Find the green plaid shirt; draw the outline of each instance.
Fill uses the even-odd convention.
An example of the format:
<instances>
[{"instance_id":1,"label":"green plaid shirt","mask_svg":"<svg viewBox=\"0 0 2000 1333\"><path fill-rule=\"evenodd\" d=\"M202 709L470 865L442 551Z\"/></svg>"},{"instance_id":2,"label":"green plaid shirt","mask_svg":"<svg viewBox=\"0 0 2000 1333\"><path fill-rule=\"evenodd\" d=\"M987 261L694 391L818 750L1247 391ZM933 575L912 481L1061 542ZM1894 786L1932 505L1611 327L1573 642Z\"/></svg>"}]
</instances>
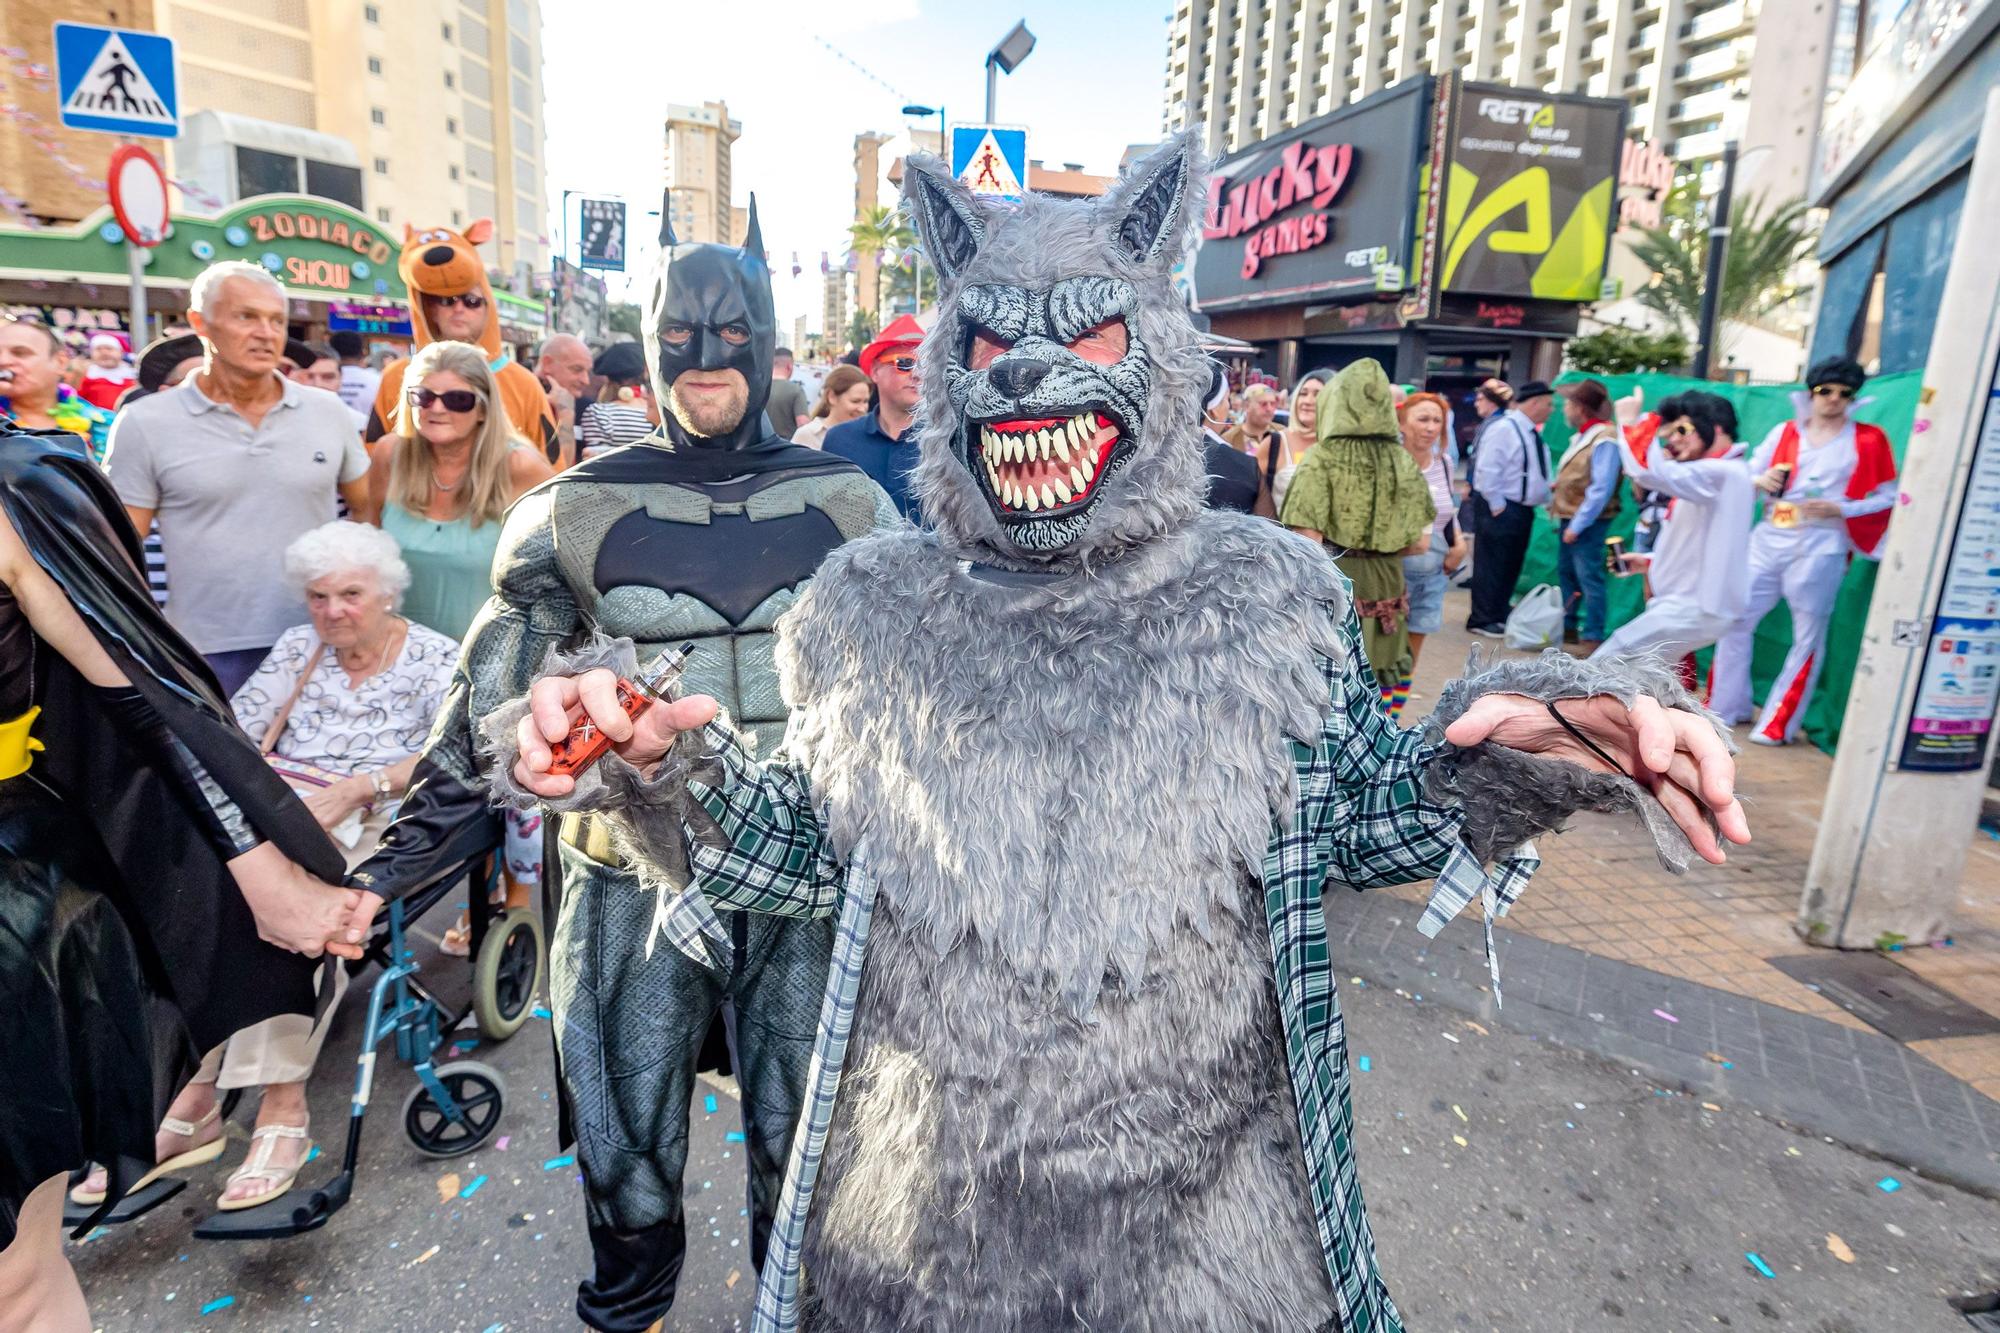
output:
<instances>
[{"instance_id":1,"label":"green plaid shirt","mask_svg":"<svg viewBox=\"0 0 2000 1333\"><path fill-rule=\"evenodd\" d=\"M1437 879L1424 929L1430 934L1476 896L1485 896L1488 919L1516 897L1536 864L1529 848L1488 874L1458 840L1460 809L1426 799L1422 771L1443 746L1419 729L1403 731L1384 714L1374 681L1363 671L1323 659L1331 706L1313 743L1293 742L1299 805L1287 828L1274 825L1262 870L1273 967L1320 1243L1336 1297L1341 1333L1401 1333L1401 1320L1380 1276L1356 1170L1347 1051L1320 898L1329 883L1356 890ZM783 754L759 765L724 726L707 732L726 774L717 787L696 786L696 795L727 836L720 849L691 839L695 883L662 913L662 928L677 946L706 962L705 940L722 952L728 945L706 904L788 915L836 915L836 938L803 1112L757 1293L753 1333L791 1333L798 1328L803 1234L848 1046L875 898L863 848L844 864L833 855L811 801L809 776ZM1366 664L1358 626L1350 611L1345 628L1347 663Z\"/></svg>"}]
</instances>

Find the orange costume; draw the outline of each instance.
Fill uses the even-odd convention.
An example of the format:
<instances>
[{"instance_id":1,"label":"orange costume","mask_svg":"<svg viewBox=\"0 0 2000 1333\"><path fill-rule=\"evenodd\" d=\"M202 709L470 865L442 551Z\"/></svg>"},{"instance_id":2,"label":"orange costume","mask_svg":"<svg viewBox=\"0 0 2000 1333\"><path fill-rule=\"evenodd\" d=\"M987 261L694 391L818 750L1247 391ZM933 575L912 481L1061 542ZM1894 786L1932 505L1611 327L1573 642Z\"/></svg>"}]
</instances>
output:
<instances>
[{"instance_id":1,"label":"orange costume","mask_svg":"<svg viewBox=\"0 0 2000 1333\"><path fill-rule=\"evenodd\" d=\"M553 460L555 453L555 419L546 395L535 375L515 362L501 344L498 315L484 263L475 247L492 235L492 221L479 218L462 234L438 226L419 230L405 226L406 237L398 262L398 270L410 292L410 311L418 348L437 340L424 309L423 296L446 297L476 293L484 298L488 318L479 340L493 370L504 410L517 436L540 447ZM392 430L403 396L403 381L408 358L385 365L365 438L371 443Z\"/></svg>"}]
</instances>

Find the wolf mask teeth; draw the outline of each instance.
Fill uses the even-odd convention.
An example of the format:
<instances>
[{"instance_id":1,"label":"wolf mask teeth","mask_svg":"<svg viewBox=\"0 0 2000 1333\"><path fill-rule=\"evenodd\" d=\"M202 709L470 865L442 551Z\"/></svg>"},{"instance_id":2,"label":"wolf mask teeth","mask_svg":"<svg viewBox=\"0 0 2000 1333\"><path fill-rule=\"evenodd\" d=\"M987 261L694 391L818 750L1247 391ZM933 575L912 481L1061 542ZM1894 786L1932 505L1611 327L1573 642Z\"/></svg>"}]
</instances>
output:
<instances>
[{"instance_id":1,"label":"wolf mask teeth","mask_svg":"<svg viewBox=\"0 0 2000 1333\"><path fill-rule=\"evenodd\" d=\"M936 323L921 352L922 452L916 482L927 520L954 543L1038 565L1063 565L1158 534L1198 513L1205 485L1198 414L1208 372L1170 275L1189 238L1199 159L1197 141L1184 135L1133 168L1101 201L1033 196L1009 210L976 199L934 161L917 155L906 165L905 200L944 285Z\"/></svg>"}]
</instances>

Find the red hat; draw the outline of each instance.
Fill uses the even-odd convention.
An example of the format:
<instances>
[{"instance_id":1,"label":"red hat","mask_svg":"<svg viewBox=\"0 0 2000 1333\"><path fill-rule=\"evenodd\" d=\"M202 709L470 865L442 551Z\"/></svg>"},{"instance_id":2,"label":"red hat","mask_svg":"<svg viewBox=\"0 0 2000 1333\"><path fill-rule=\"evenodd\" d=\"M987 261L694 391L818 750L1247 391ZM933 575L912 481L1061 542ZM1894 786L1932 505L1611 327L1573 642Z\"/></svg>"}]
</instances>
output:
<instances>
[{"instance_id":1,"label":"red hat","mask_svg":"<svg viewBox=\"0 0 2000 1333\"><path fill-rule=\"evenodd\" d=\"M893 319L876 339L865 346L859 355L858 364L863 373L871 376L877 363L882 356L902 347L913 347L922 341L927 329L916 316L906 314Z\"/></svg>"}]
</instances>

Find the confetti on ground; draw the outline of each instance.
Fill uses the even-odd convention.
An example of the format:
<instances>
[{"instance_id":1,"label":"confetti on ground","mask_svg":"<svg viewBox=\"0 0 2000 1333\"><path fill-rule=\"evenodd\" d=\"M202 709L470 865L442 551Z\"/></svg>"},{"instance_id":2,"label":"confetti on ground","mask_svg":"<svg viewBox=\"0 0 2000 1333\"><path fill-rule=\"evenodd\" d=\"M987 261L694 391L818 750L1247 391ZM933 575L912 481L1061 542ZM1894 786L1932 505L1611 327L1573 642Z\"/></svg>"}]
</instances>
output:
<instances>
[{"instance_id":1,"label":"confetti on ground","mask_svg":"<svg viewBox=\"0 0 2000 1333\"><path fill-rule=\"evenodd\" d=\"M546 1020L552 1019L552 1014L550 1010L545 1007L537 1006L531 1011L534 1018Z\"/></svg>"},{"instance_id":2,"label":"confetti on ground","mask_svg":"<svg viewBox=\"0 0 2000 1333\"><path fill-rule=\"evenodd\" d=\"M440 1203L447 1202L459 1193L462 1183L461 1177L456 1173L449 1173L439 1177L436 1183Z\"/></svg>"},{"instance_id":3,"label":"confetti on ground","mask_svg":"<svg viewBox=\"0 0 2000 1333\"><path fill-rule=\"evenodd\" d=\"M1452 1112L1464 1123L1469 1123L1469 1119L1460 1106L1454 1103L1451 1107Z\"/></svg>"},{"instance_id":4,"label":"confetti on ground","mask_svg":"<svg viewBox=\"0 0 2000 1333\"><path fill-rule=\"evenodd\" d=\"M1464 1026L1482 1036L1490 1036L1489 1030L1478 1022L1470 1020L1466 1020Z\"/></svg>"},{"instance_id":5,"label":"confetti on ground","mask_svg":"<svg viewBox=\"0 0 2000 1333\"><path fill-rule=\"evenodd\" d=\"M460 1199L470 1199L487 1181L489 1176L482 1174L472 1180L459 1194Z\"/></svg>"},{"instance_id":6,"label":"confetti on ground","mask_svg":"<svg viewBox=\"0 0 2000 1333\"><path fill-rule=\"evenodd\" d=\"M205 1316L233 1305L235 1301L234 1295L220 1297L208 1302L201 1307L200 1314Z\"/></svg>"},{"instance_id":7,"label":"confetti on ground","mask_svg":"<svg viewBox=\"0 0 2000 1333\"><path fill-rule=\"evenodd\" d=\"M726 1141L736 1143L741 1143L746 1141L743 1133L735 1131L731 1131L726 1134Z\"/></svg>"},{"instance_id":8,"label":"confetti on ground","mask_svg":"<svg viewBox=\"0 0 2000 1333\"><path fill-rule=\"evenodd\" d=\"M1656 1016L1667 1022L1677 1024L1680 1020L1674 1015L1662 1009L1656 1008L1652 1012Z\"/></svg>"},{"instance_id":9,"label":"confetti on ground","mask_svg":"<svg viewBox=\"0 0 2000 1333\"><path fill-rule=\"evenodd\" d=\"M505 1151L509 1144L511 1136L503 1135L497 1141L495 1146L497 1151Z\"/></svg>"},{"instance_id":10,"label":"confetti on ground","mask_svg":"<svg viewBox=\"0 0 2000 1333\"><path fill-rule=\"evenodd\" d=\"M1851 1264L1855 1262L1855 1255L1850 1246L1838 1235L1834 1233L1828 1233L1826 1237L1826 1248L1835 1258L1844 1263Z\"/></svg>"},{"instance_id":11,"label":"confetti on ground","mask_svg":"<svg viewBox=\"0 0 2000 1333\"><path fill-rule=\"evenodd\" d=\"M1788 1146L1785 1151L1787 1156L1796 1157L1802 1157L1801 1151L1795 1147Z\"/></svg>"},{"instance_id":12,"label":"confetti on ground","mask_svg":"<svg viewBox=\"0 0 2000 1333\"><path fill-rule=\"evenodd\" d=\"M1358 1067L1361 1072L1370 1072L1372 1066L1370 1057L1364 1055L1358 1058Z\"/></svg>"},{"instance_id":13,"label":"confetti on ground","mask_svg":"<svg viewBox=\"0 0 2000 1333\"><path fill-rule=\"evenodd\" d=\"M1452 1034L1448 1033L1441 1034L1443 1039L1454 1044L1460 1044L1459 1038Z\"/></svg>"},{"instance_id":14,"label":"confetti on ground","mask_svg":"<svg viewBox=\"0 0 2000 1333\"><path fill-rule=\"evenodd\" d=\"M1894 1193L1902 1187L1901 1182L1892 1177L1884 1177L1878 1184L1878 1188L1885 1193Z\"/></svg>"},{"instance_id":15,"label":"confetti on ground","mask_svg":"<svg viewBox=\"0 0 2000 1333\"><path fill-rule=\"evenodd\" d=\"M1701 1105L1705 1111L1715 1112L1719 1112L1722 1108L1717 1104L1709 1102L1702 1102Z\"/></svg>"},{"instance_id":16,"label":"confetti on ground","mask_svg":"<svg viewBox=\"0 0 2000 1333\"><path fill-rule=\"evenodd\" d=\"M483 1330L483 1333L502 1333L506 1325L500 1323L496 1323Z\"/></svg>"},{"instance_id":17,"label":"confetti on ground","mask_svg":"<svg viewBox=\"0 0 2000 1333\"><path fill-rule=\"evenodd\" d=\"M1775 1273L1759 1255L1754 1252L1746 1252L1745 1257L1760 1275L1767 1279L1775 1279Z\"/></svg>"},{"instance_id":18,"label":"confetti on ground","mask_svg":"<svg viewBox=\"0 0 2000 1333\"><path fill-rule=\"evenodd\" d=\"M1467 1139L1460 1135L1453 1135L1453 1141L1458 1147L1465 1148L1469 1146Z\"/></svg>"},{"instance_id":19,"label":"confetti on ground","mask_svg":"<svg viewBox=\"0 0 2000 1333\"><path fill-rule=\"evenodd\" d=\"M441 1246L435 1244L411 1261L405 1267L415 1266L425 1263L440 1252Z\"/></svg>"},{"instance_id":20,"label":"confetti on ground","mask_svg":"<svg viewBox=\"0 0 2000 1333\"><path fill-rule=\"evenodd\" d=\"M1711 1051L1703 1053L1705 1059L1720 1066L1725 1069L1733 1069L1733 1062L1727 1059L1717 1052Z\"/></svg>"},{"instance_id":21,"label":"confetti on ground","mask_svg":"<svg viewBox=\"0 0 2000 1333\"><path fill-rule=\"evenodd\" d=\"M549 1159L544 1163L544 1171L566 1168L575 1164L575 1156L571 1154Z\"/></svg>"},{"instance_id":22,"label":"confetti on ground","mask_svg":"<svg viewBox=\"0 0 2000 1333\"><path fill-rule=\"evenodd\" d=\"M726 1288L733 1289L740 1279L741 1275L740 1270L733 1269L726 1280Z\"/></svg>"},{"instance_id":23,"label":"confetti on ground","mask_svg":"<svg viewBox=\"0 0 2000 1333\"><path fill-rule=\"evenodd\" d=\"M718 1105L716 1097L712 1094L705 1095L704 1104L705 1113L714 1114L718 1111Z\"/></svg>"},{"instance_id":24,"label":"confetti on ground","mask_svg":"<svg viewBox=\"0 0 2000 1333\"><path fill-rule=\"evenodd\" d=\"M314 1145L308 1154L305 1160L308 1164L322 1155L322 1151L318 1145Z\"/></svg>"}]
</instances>

